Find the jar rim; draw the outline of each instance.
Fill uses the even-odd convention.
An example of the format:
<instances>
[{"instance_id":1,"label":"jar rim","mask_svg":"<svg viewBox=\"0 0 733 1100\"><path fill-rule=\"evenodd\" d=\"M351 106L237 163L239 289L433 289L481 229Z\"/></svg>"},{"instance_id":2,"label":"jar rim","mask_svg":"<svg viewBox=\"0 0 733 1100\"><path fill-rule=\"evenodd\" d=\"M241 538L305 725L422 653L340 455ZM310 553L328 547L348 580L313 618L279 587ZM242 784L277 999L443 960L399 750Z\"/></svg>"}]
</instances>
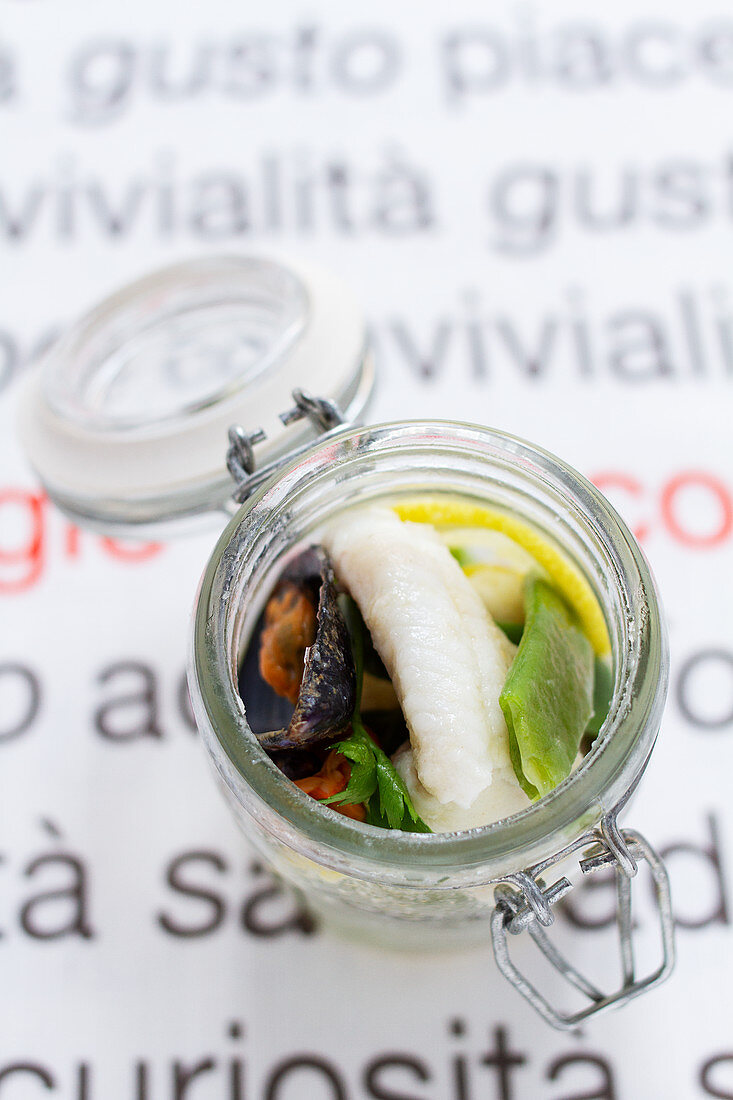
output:
<instances>
[{"instance_id":1,"label":"jar rim","mask_svg":"<svg viewBox=\"0 0 733 1100\"><path fill-rule=\"evenodd\" d=\"M657 735L666 694L668 663L666 634L652 572L633 535L607 499L585 478L549 452L519 438L483 426L449 421L416 420L387 423L342 432L326 446L317 444L262 487L234 516L217 544L203 576L194 614L189 684L197 720L225 787L246 793L246 810L267 830L303 856L356 877L404 882L405 869L413 870L423 886L427 875L435 885L489 882L555 854L625 802L641 777ZM398 452L406 457L425 449L472 455L495 464L503 462L538 491L567 506L593 537L622 602L621 643L613 641L618 679L609 715L592 750L578 768L553 791L519 813L480 828L450 833L402 833L354 822L303 794L267 757L248 726L236 679L236 612L230 596L246 577L256 540L266 538L291 501L343 465Z\"/></svg>"}]
</instances>

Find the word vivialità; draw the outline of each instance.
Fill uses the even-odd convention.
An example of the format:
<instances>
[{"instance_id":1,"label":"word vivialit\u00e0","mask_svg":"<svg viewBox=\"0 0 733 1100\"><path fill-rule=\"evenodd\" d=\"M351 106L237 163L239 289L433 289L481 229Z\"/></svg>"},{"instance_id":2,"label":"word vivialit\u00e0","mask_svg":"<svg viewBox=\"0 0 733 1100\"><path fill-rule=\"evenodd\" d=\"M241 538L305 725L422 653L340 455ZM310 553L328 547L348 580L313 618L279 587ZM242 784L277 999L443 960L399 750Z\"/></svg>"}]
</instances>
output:
<instances>
[{"instance_id":1,"label":"word vivialit\u00e0","mask_svg":"<svg viewBox=\"0 0 733 1100\"><path fill-rule=\"evenodd\" d=\"M110 178L70 153L60 156L33 177L11 184L0 179L0 239L16 246L45 236L64 244L89 233L103 240L130 239L143 231L164 242L185 236L204 241L238 240L259 234L303 236L318 232L356 238L372 236L404 240L449 229L452 210L443 208L439 184L426 167L401 147L391 145L359 158L342 152L317 152L304 146L243 151L247 161L232 160L192 173L183 169L174 150L160 150L135 171ZM539 255L569 235L580 234L594 243L640 231L676 239L718 224L729 226L733 209L733 158L727 150L707 160L683 155L599 167L589 163L562 165L529 157L481 173L465 199L485 225L480 237L487 251L517 259Z\"/></svg>"},{"instance_id":2,"label":"word vivialit\u00e0","mask_svg":"<svg viewBox=\"0 0 733 1100\"><path fill-rule=\"evenodd\" d=\"M701 290L683 286L667 292L664 307L628 302L616 308L599 309L583 291L569 287L556 303L531 311L523 304L505 307L491 300L483 288L469 288L455 300L447 299L441 310L435 302L431 314L422 307L415 317L397 313L376 321L371 331L388 374L394 369L429 383L449 378L479 385L518 380L532 384L574 381L587 385L602 379L632 387L689 380L706 381L733 379L733 313L726 286L720 284Z\"/></svg>"},{"instance_id":3,"label":"word vivialit\u00e0","mask_svg":"<svg viewBox=\"0 0 733 1100\"><path fill-rule=\"evenodd\" d=\"M679 286L666 290L662 305L628 300L613 308L597 306L590 295L578 288L568 287L544 305L530 310L526 303L504 305L490 297L490 287L470 287L411 313L391 311L372 319L369 331L386 375L400 374L424 385L449 380L460 386L488 387L515 381L533 386L570 381L586 387L598 380L632 388L692 381L699 384L733 381L733 304L727 284L716 283L708 287ZM0 394L52 340L56 326L24 339L0 325Z\"/></svg>"},{"instance_id":4,"label":"word vivialit\u00e0","mask_svg":"<svg viewBox=\"0 0 733 1100\"><path fill-rule=\"evenodd\" d=\"M303 146L289 150L267 149L251 157L247 165L228 162L191 175L181 168L174 152L162 150L134 175L106 177L95 168L88 168L71 155L61 157L45 171L19 185L0 184L0 240L13 244L28 243L42 234L64 244L86 233L108 241L126 240L141 233L165 241L187 235L202 241L221 242L261 233L309 235L327 231L341 236L366 235L408 239L432 229L436 222L434 185L419 164L408 159L399 148L378 153L369 163L358 162L343 153L317 154Z\"/></svg>"}]
</instances>

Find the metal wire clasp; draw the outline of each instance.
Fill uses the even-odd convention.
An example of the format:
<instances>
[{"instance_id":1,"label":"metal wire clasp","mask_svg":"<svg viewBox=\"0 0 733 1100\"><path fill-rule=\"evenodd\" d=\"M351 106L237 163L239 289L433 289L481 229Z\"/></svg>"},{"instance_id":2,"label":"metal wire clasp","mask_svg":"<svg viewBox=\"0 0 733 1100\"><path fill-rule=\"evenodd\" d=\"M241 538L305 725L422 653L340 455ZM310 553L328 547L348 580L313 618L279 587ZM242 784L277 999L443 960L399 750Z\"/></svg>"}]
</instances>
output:
<instances>
[{"instance_id":1,"label":"metal wire clasp","mask_svg":"<svg viewBox=\"0 0 733 1100\"><path fill-rule=\"evenodd\" d=\"M547 1022L559 1030L572 1030L587 1018L611 1007L623 1004L666 979L674 966L674 929L668 876L662 860L641 835L629 830L619 831L614 813L604 818L599 827L591 831L553 857L525 871L508 876L495 890L496 904L491 921L492 943L497 964L504 975ZM544 929L553 923L552 906L573 887L565 876L546 888L541 875L580 849L589 849L579 863L582 874L589 874L602 867L614 866L616 871L617 915L622 971L622 986L610 993L604 993L575 969L550 941ZM591 1003L573 1014L565 1014L554 1007L516 967L510 957L507 937L524 931L528 931L540 950L558 972ZM649 866L654 885L661 936L662 959L659 968L639 979L635 973L631 911L631 879L636 875L639 861L645 861Z\"/></svg>"},{"instance_id":2,"label":"metal wire clasp","mask_svg":"<svg viewBox=\"0 0 733 1100\"><path fill-rule=\"evenodd\" d=\"M236 503L242 503L262 484L285 463L305 452L312 444L312 440L290 451L260 468L256 469L254 446L267 438L265 431L260 428L253 432L248 432L239 425L232 425L228 431L229 445L226 458L228 470L236 485L233 496ZM326 436L345 426L346 419L336 403L327 399L313 396L302 390L296 389L291 392L294 403L292 408L280 414L280 421L286 426L303 419L308 419L319 435Z\"/></svg>"}]
</instances>

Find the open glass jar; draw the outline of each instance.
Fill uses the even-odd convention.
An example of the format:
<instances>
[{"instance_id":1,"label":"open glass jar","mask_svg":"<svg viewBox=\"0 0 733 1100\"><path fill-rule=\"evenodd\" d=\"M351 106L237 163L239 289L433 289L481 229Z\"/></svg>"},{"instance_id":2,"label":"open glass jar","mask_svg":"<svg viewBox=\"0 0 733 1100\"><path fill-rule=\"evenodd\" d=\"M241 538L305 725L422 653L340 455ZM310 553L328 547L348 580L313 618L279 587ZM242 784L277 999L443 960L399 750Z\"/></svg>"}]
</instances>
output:
<instances>
[{"instance_id":1,"label":"open glass jar","mask_svg":"<svg viewBox=\"0 0 733 1100\"><path fill-rule=\"evenodd\" d=\"M170 268L121 292L77 324L28 390L23 415L27 449L52 496L72 515L120 531L211 509L228 509L223 424L230 427L229 469L237 482L234 498L244 502L227 525L207 566L196 601L189 680L196 719L227 800L254 848L330 923L359 936L409 947L492 941L500 969L549 1022L562 1028L641 992L666 977L674 960L667 874L657 856L639 834L619 830L616 819L645 770L659 727L667 683L667 646L653 579L633 536L601 494L560 460L518 439L474 425L412 421L355 429L347 423L362 411L371 381L362 325L338 286L297 266L225 259ZM302 793L267 757L250 728L238 681L243 654L285 556L341 511L354 504L421 493L456 495L518 515L556 545L587 579L603 610L612 644L615 687L608 715L588 757L560 786L518 815L466 832L422 834L386 830L350 820ZM616 869L623 980L611 994L597 989L557 953L543 930L553 919L552 905L570 888L571 867L587 873L610 864ZM572 1015L559 1012L516 970L508 952L508 935L527 930L550 961L589 1002ZM648 862L655 885L662 944L662 961L653 973L635 977L629 887L640 861ZM316 399L297 389L315 378L324 386ZM170 366L173 340L190 367ZM103 457L90 475L82 466L95 450ZM217 333L215 371L209 362L212 330ZM282 413L279 439L271 436L276 411ZM152 382L155 402L137 393ZM259 341L241 335L250 331L257 316ZM328 314L335 310L334 337L329 341ZM112 476L110 490L103 492L103 471ZM263 441L266 465L256 469ZM217 430L222 453L214 456Z\"/></svg>"}]
</instances>

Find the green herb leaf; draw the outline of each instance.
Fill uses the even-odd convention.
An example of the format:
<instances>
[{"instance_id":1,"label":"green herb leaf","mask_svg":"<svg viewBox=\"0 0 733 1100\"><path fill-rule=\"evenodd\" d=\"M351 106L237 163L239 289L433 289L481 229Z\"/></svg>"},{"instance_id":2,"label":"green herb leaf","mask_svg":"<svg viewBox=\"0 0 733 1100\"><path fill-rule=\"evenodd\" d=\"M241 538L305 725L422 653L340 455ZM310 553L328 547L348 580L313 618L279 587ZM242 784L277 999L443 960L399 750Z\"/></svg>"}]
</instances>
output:
<instances>
[{"instance_id":1,"label":"green herb leaf","mask_svg":"<svg viewBox=\"0 0 733 1100\"><path fill-rule=\"evenodd\" d=\"M499 700L508 727L510 754L517 779L528 797L536 799L549 792L570 774L583 735L593 714L594 659L592 647L559 594L544 580L534 577L528 580L525 592L526 622L517 653L511 666Z\"/></svg>"},{"instance_id":2,"label":"green herb leaf","mask_svg":"<svg viewBox=\"0 0 733 1100\"><path fill-rule=\"evenodd\" d=\"M366 802L377 789L377 767L374 752L375 747L364 728L354 728L351 737L335 745L335 749L347 757L351 762L351 772L348 784L344 790L335 795L323 800L326 804Z\"/></svg>"},{"instance_id":3,"label":"green herb leaf","mask_svg":"<svg viewBox=\"0 0 733 1100\"><path fill-rule=\"evenodd\" d=\"M322 801L327 804L344 803L366 803L368 822L387 828L418 832L432 832L416 812L405 784L389 758L375 743L366 731L360 716L360 708L364 667L364 639L366 628L358 608L352 598L345 597L342 604L342 610L351 638L356 674L356 704L352 722L352 733L350 737L336 744L335 748L351 761L351 774L346 789Z\"/></svg>"},{"instance_id":4,"label":"green herb leaf","mask_svg":"<svg viewBox=\"0 0 733 1100\"><path fill-rule=\"evenodd\" d=\"M367 823L387 829L391 827L389 820L382 810L379 795L375 793L367 804ZM418 816L413 819L409 811L405 808L401 823L398 827L404 831L413 832L428 833L432 831Z\"/></svg>"}]
</instances>

